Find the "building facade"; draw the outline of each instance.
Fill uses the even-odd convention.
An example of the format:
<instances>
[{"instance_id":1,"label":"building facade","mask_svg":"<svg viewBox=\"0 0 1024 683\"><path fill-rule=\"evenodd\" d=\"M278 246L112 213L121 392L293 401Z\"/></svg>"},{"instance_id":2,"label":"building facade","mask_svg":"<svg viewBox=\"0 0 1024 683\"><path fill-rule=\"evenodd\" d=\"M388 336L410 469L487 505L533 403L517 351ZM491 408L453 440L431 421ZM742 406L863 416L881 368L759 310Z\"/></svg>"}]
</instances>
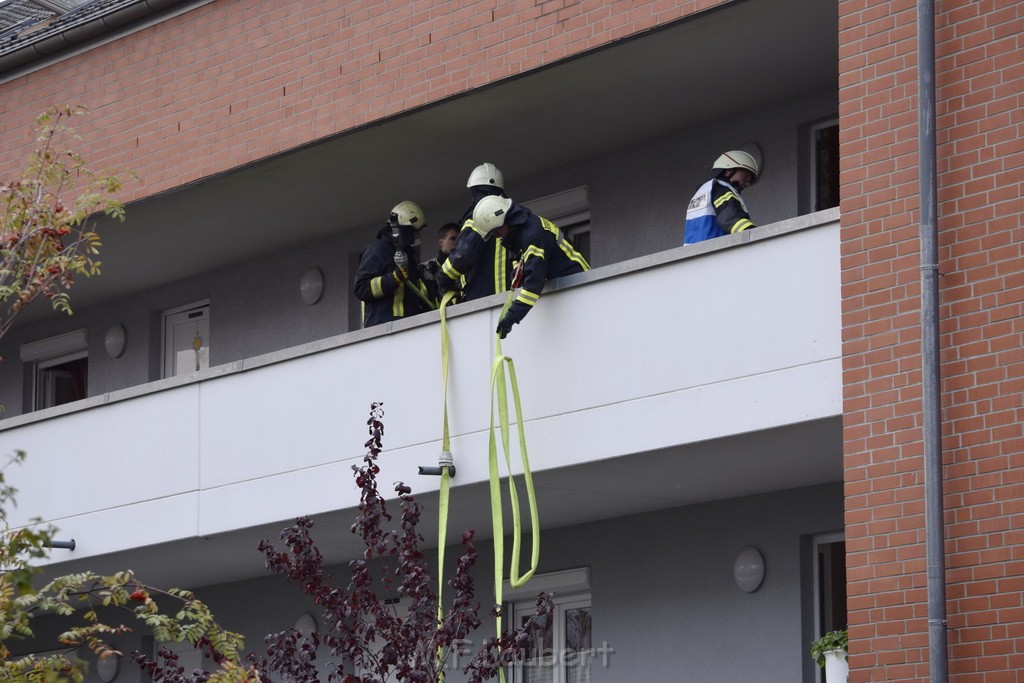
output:
<instances>
[{"instance_id":1,"label":"building facade","mask_svg":"<svg viewBox=\"0 0 1024 683\"><path fill-rule=\"evenodd\" d=\"M301 514L314 514L339 569L360 550L346 532L358 498L347 471L360 457L369 402L385 401L387 476L408 481L433 506L438 482L414 473L438 458L442 396L437 313L363 330L351 286L359 256L398 201L412 198L426 209L420 257L433 257L433 229L460 216L469 202L464 178L484 160L503 169L511 196L562 226L595 268L553 283L503 346L520 372L543 531L541 572L592 625L590 649L611 648L608 660L591 659L585 680L821 680L808 646L824 630L850 626L850 681L929 679L920 295L917 51L915 4L907 1L734 0L730 2L374 2L215 0L98 0L59 14L17 15L0 34L0 178L16 171L31 148L31 121L50 104L75 101L90 109L75 125L91 166L136 170L125 225L102 222L104 273L73 289L74 317L57 316L35 303L0 343L0 447L30 452L15 482L25 520L39 514L76 539L76 551L55 550L48 572L132 568L154 582L192 587L257 648L263 634L286 627L305 609L296 592L267 577L255 545ZM949 678L965 681L1011 681L1024 666L1022 424L1022 231L1021 3L956 0L935 5L945 579ZM453 362L450 399L456 462L452 528L490 526L486 464L488 375L500 296L452 308ZM745 195L758 228L702 244L681 247L685 206L719 152L748 149L762 160L762 177ZM764 559L764 582L748 594L733 581L734 560L750 546ZM119 644L126 650L152 648L140 633ZM581 671L555 667L552 680L580 680ZM142 680L124 664L117 680Z\"/></svg>"}]
</instances>

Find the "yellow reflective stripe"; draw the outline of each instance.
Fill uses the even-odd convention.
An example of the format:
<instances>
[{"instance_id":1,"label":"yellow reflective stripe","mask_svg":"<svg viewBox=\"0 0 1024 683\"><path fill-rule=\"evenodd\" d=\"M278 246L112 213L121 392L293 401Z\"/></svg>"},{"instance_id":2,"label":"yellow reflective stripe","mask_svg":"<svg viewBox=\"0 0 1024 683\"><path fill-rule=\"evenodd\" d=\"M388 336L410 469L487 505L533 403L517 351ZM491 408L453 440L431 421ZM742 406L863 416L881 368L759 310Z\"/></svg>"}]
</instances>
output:
<instances>
[{"instance_id":1,"label":"yellow reflective stripe","mask_svg":"<svg viewBox=\"0 0 1024 683\"><path fill-rule=\"evenodd\" d=\"M542 217L540 218L543 228L555 236L556 243L565 255L571 260L579 264L585 271L590 269L589 263L586 260L573 246L569 240L567 240L555 224Z\"/></svg>"},{"instance_id":2,"label":"yellow reflective stripe","mask_svg":"<svg viewBox=\"0 0 1024 683\"><path fill-rule=\"evenodd\" d=\"M382 286L382 276L378 276L371 279L370 284L371 293L374 298L382 298L384 294Z\"/></svg>"},{"instance_id":3,"label":"yellow reflective stripe","mask_svg":"<svg viewBox=\"0 0 1024 683\"><path fill-rule=\"evenodd\" d=\"M576 251L568 241L564 240L562 245L562 250L569 259L579 264L584 271L589 270L590 268L589 264L583 256L583 255Z\"/></svg>"},{"instance_id":4,"label":"yellow reflective stripe","mask_svg":"<svg viewBox=\"0 0 1024 683\"><path fill-rule=\"evenodd\" d=\"M740 219L731 227L730 233L733 234L740 232L748 228L754 227L754 223L747 219Z\"/></svg>"},{"instance_id":5,"label":"yellow reflective stripe","mask_svg":"<svg viewBox=\"0 0 1024 683\"><path fill-rule=\"evenodd\" d=\"M529 245L526 249L523 254L523 260L524 264L531 256L536 256L542 259L545 258L545 252L543 248L538 247L535 245Z\"/></svg>"},{"instance_id":6,"label":"yellow reflective stripe","mask_svg":"<svg viewBox=\"0 0 1024 683\"><path fill-rule=\"evenodd\" d=\"M404 317L404 284L400 283L394 293L392 307L392 312L395 317Z\"/></svg>"},{"instance_id":7,"label":"yellow reflective stripe","mask_svg":"<svg viewBox=\"0 0 1024 683\"><path fill-rule=\"evenodd\" d=\"M458 280L463 277L463 274L461 273L451 265L450 259L446 259L445 263L441 267L442 272L452 280Z\"/></svg>"},{"instance_id":8,"label":"yellow reflective stripe","mask_svg":"<svg viewBox=\"0 0 1024 683\"><path fill-rule=\"evenodd\" d=\"M521 302L529 306L533 306L538 301L540 294L531 292L524 289L520 291L520 292L515 301Z\"/></svg>"},{"instance_id":9,"label":"yellow reflective stripe","mask_svg":"<svg viewBox=\"0 0 1024 683\"><path fill-rule=\"evenodd\" d=\"M737 196L731 191L727 191L727 192L714 201L715 208L720 208L724 204L731 199L739 201Z\"/></svg>"},{"instance_id":10,"label":"yellow reflective stripe","mask_svg":"<svg viewBox=\"0 0 1024 683\"><path fill-rule=\"evenodd\" d=\"M506 291L507 274L506 267L507 261L505 249L499 237L495 244L494 255L494 293L500 293Z\"/></svg>"},{"instance_id":11,"label":"yellow reflective stripe","mask_svg":"<svg viewBox=\"0 0 1024 683\"><path fill-rule=\"evenodd\" d=\"M475 232L481 237L485 239L487 238L487 232L483 232L477 228L474 224L472 218L467 219L463 225L462 230L471 229Z\"/></svg>"}]
</instances>

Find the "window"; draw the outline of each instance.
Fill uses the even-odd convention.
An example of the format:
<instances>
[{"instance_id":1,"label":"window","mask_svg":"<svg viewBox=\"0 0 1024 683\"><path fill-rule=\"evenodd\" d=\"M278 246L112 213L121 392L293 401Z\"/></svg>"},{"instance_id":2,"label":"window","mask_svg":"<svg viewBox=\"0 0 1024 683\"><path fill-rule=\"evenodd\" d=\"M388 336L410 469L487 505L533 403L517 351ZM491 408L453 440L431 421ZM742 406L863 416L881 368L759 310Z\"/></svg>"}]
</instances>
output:
<instances>
[{"instance_id":1,"label":"window","mask_svg":"<svg viewBox=\"0 0 1024 683\"><path fill-rule=\"evenodd\" d=\"M810 129L811 170L810 205L813 212L839 206L839 132L838 119L833 119L828 121L812 125Z\"/></svg>"},{"instance_id":2,"label":"window","mask_svg":"<svg viewBox=\"0 0 1024 683\"><path fill-rule=\"evenodd\" d=\"M514 679L517 683L589 683L591 663L595 655L592 640L591 607L589 593L575 596L558 596L554 597L555 611L543 617L542 628L535 632L521 664L517 666ZM526 600L512 604L517 625L522 625L532 616L535 600Z\"/></svg>"},{"instance_id":3,"label":"window","mask_svg":"<svg viewBox=\"0 0 1024 683\"><path fill-rule=\"evenodd\" d=\"M583 568L535 576L522 590L511 592L509 601L512 623L521 626L535 614L537 592L544 591L554 594L554 611L543 618L542 628L535 632L522 662L515 666L511 679L517 683L589 683L591 669L595 656L592 632L592 614L588 569Z\"/></svg>"},{"instance_id":4,"label":"window","mask_svg":"<svg viewBox=\"0 0 1024 683\"><path fill-rule=\"evenodd\" d=\"M210 313L208 300L165 312L163 318L163 339L164 377L172 377L209 368L209 359Z\"/></svg>"},{"instance_id":5,"label":"window","mask_svg":"<svg viewBox=\"0 0 1024 683\"><path fill-rule=\"evenodd\" d=\"M576 250L590 263L591 259L590 218L590 214L588 210L587 212L568 217L555 221Z\"/></svg>"},{"instance_id":6,"label":"window","mask_svg":"<svg viewBox=\"0 0 1024 683\"><path fill-rule=\"evenodd\" d=\"M57 406L86 398L88 394L88 367L87 334L85 328L76 331L26 344L21 347L20 356L23 362L31 364L31 410L37 410Z\"/></svg>"},{"instance_id":7,"label":"window","mask_svg":"<svg viewBox=\"0 0 1024 683\"><path fill-rule=\"evenodd\" d=\"M365 317L364 310L364 303L354 295L355 283L362 254L362 250L348 254L348 290L351 295L349 299L348 314L348 331L352 331L362 329Z\"/></svg>"},{"instance_id":8,"label":"window","mask_svg":"<svg viewBox=\"0 0 1024 683\"><path fill-rule=\"evenodd\" d=\"M847 628L845 544L845 538L842 532L814 536L813 540L814 562L815 604L815 639L828 632Z\"/></svg>"},{"instance_id":9,"label":"window","mask_svg":"<svg viewBox=\"0 0 1024 683\"><path fill-rule=\"evenodd\" d=\"M537 215L541 216L555 223L566 237L581 254L590 262L591 258L589 186L584 185L572 189L525 202L526 206Z\"/></svg>"}]
</instances>

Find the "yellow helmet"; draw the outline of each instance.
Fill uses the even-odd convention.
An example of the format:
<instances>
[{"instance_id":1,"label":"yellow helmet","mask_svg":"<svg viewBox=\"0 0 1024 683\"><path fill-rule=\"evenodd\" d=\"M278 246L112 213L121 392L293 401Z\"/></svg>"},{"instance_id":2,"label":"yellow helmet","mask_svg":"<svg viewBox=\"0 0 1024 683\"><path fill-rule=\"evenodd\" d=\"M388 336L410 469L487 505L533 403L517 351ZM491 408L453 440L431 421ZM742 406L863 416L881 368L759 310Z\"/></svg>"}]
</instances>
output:
<instances>
[{"instance_id":1,"label":"yellow helmet","mask_svg":"<svg viewBox=\"0 0 1024 683\"><path fill-rule=\"evenodd\" d=\"M398 224L412 227L417 231L426 225L426 221L424 213L417 203L409 200L405 200L396 205L391 211L397 218Z\"/></svg>"}]
</instances>

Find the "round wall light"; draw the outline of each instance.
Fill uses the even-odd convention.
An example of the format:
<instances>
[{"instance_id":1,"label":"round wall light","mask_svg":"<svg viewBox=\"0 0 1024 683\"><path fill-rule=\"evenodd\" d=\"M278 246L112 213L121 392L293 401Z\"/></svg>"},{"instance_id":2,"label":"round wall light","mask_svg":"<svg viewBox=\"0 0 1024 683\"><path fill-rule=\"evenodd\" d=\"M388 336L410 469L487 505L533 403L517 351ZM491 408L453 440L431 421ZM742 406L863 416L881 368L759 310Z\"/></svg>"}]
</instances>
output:
<instances>
[{"instance_id":1,"label":"round wall light","mask_svg":"<svg viewBox=\"0 0 1024 683\"><path fill-rule=\"evenodd\" d=\"M733 575L737 585L742 591L750 593L756 591L763 582L765 571L765 566L763 556L756 548L749 546L740 552L735 561L733 569Z\"/></svg>"},{"instance_id":2,"label":"round wall light","mask_svg":"<svg viewBox=\"0 0 1024 683\"><path fill-rule=\"evenodd\" d=\"M108 652L97 659L96 668L96 672L100 679L106 683L113 681L117 676L119 670L120 656L112 652Z\"/></svg>"},{"instance_id":3,"label":"round wall light","mask_svg":"<svg viewBox=\"0 0 1024 683\"><path fill-rule=\"evenodd\" d=\"M107 354L112 358L117 358L122 354L126 346L126 333L123 325L119 324L112 325L106 333L104 339L104 343Z\"/></svg>"},{"instance_id":4,"label":"round wall light","mask_svg":"<svg viewBox=\"0 0 1024 683\"><path fill-rule=\"evenodd\" d=\"M323 275L319 268L313 267L306 271L303 275L300 281L300 294L303 301L308 305L312 305L318 302L322 295L324 287L324 280Z\"/></svg>"},{"instance_id":5,"label":"round wall light","mask_svg":"<svg viewBox=\"0 0 1024 683\"><path fill-rule=\"evenodd\" d=\"M310 613L303 613L295 621L294 627L302 636L307 637L318 632L318 630L315 618Z\"/></svg>"}]
</instances>

